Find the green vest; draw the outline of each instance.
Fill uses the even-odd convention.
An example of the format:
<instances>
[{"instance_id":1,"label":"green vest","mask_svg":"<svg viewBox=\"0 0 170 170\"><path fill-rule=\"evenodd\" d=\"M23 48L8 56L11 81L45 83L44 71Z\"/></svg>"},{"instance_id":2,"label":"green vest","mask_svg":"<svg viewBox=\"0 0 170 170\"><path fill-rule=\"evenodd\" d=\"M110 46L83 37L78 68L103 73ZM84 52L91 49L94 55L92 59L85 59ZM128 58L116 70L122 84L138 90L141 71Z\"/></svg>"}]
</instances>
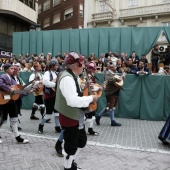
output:
<instances>
[{"instance_id":1,"label":"green vest","mask_svg":"<svg viewBox=\"0 0 170 170\"><path fill-rule=\"evenodd\" d=\"M61 114L67 117L75 120L79 120L81 111L79 108L73 107L68 106L66 101L63 95L62 94L60 89L59 86L61 79L66 76L69 76L73 78L73 76L69 73L66 71L65 71L61 74L61 78L60 76L57 86L57 91L56 95L54 108Z\"/></svg>"}]
</instances>

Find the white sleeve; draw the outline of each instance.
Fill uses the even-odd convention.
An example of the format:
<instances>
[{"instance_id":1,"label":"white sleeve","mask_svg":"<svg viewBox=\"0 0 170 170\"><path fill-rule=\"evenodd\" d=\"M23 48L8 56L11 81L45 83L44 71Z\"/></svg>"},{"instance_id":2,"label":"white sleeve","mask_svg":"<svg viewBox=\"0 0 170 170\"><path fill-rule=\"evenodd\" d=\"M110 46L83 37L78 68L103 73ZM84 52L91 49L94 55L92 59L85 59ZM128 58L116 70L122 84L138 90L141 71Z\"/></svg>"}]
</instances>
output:
<instances>
[{"instance_id":1,"label":"white sleeve","mask_svg":"<svg viewBox=\"0 0 170 170\"><path fill-rule=\"evenodd\" d=\"M73 107L81 108L84 107L88 107L91 102L93 101L93 97L91 96L84 96L82 97L78 96L78 95L75 82L74 79L69 76L65 76L67 77L62 78L60 82L59 89L60 87L61 92L65 98L68 106Z\"/></svg>"},{"instance_id":2,"label":"white sleeve","mask_svg":"<svg viewBox=\"0 0 170 170\"><path fill-rule=\"evenodd\" d=\"M51 72L47 71L44 73L43 80L43 85L45 85L47 87L52 88L56 86L56 83L51 81L50 80L50 73Z\"/></svg>"},{"instance_id":3,"label":"white sleeve","mask_svg":"<svg viewBox=\"0 0 170 170\"><path fill-rule=\"evenodd\" d=\"M35 74L31 74L29 78L29 82L35 79Z\"/></svg>"}]
</instances>

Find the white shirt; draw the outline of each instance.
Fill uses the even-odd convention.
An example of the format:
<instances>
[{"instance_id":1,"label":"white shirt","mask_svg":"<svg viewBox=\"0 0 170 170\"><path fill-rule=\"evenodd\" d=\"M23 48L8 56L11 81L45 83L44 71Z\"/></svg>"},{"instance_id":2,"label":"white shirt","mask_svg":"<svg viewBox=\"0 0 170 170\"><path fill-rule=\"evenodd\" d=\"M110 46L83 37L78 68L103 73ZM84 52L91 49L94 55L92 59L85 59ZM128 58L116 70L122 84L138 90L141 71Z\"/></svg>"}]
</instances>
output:
<instances>
[{"instance_id":1,"label":"white shirt","mask_svg":"<svg viewBox=\"0 0 170 170\"><path fill-rule=\"evenodd\" d=\"M61 92L66 100L68 106L73 107L81 108L86 107L88 107L91 102L93 101L93 97L91 96L84 96L82 97L78 96L78 95L75 82L73 78L69 76L65 76L67 77L62 78L60 82L59 89L60 87Z\"/></svg>"},{"instance_id":2,"label":"white shirt","mask_svg":"<svg viewBox=\"0 0 170 170\"><path fill-rule=\"evenodd\" d=\"M54 80L58 79L57 78L56 72L52 71L48 72L50 71L46 71L44 74L43 79L43 85L45 85L47 87L52 88L56 86L56 82L55 84L56 81L55 82L50 81L50 74L52 74L53 80Z\"/></svg>"}]
</instances>

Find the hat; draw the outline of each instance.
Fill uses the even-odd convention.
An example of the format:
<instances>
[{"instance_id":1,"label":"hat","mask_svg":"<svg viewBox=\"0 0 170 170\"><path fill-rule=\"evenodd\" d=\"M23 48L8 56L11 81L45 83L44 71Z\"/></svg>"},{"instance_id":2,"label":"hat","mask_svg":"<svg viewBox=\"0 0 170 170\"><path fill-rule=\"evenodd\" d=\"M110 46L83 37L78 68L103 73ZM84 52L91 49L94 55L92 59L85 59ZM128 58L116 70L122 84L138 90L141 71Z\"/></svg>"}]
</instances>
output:
<instances>
[{"instance_id":1,"label":"hat","mask_svg":"<svg viewBox=\"0 0 170 170\"><path fill-rule=\"evenodd\" d=\"M109 62L109 67L115 67L116 66L116 62Z\"/></svg>"},{"instance_id":2,"label":"hat","mask_svg":"<svg viewBox=\"0 0 170 170\"><path fill-rule=\"evenodd\" d=\"M55 59L54 61L54 59L50 61L49 66L53 66L58 65L58 61Z\"/></svg>"},{"instance_id":3,"label":"hat","mask_svg":"<svg viewBox=\"0 0 170 170\"><path fill-rule=\"evenodd\" d=\"M47 54L52 56L52 53L49 53Z\"/></svg>"},{"instance_id":4,"label":"hat","mask_svg":"<svg viewBox=\"0 0 170 170\"><path fill-rule=\"evenodd\" d=\"M22 65L20 63L16 63L16 64L13 65L19 67Z\"/></svg>"},{"instance_id":5,"label":"hat","mask_svg":"<svg viewBox=\"0 0 170 170\"><path fill-rule=\"evenodd\" d=\"M71 52L69 53L68 53L65 59L65 63L66 65L70 65L76 63L76 62L80 63L84 61L84 57L82 55L75 52Z\"/></svg>"},{"instance_id":6,"label":"hat","mask_svg":"<svg viewBox=\"0 0 170 170\"><path fill-rule=\"evenodd\" d=\"M3 68L4 66L4 71L8 70L12 65L8 63L6 64L4 64Z\"/></svg>"},{"instance_id":7,"label":"hat","mask_svg":"<svg viewBox=\"0 0 170 170\"><path fill-rule=\"evenodd\" d=\"M89 62L87 66L88 69L92 69L96 70L96 64L92 61L93 62Z\"/></svg>"}]
</instances>

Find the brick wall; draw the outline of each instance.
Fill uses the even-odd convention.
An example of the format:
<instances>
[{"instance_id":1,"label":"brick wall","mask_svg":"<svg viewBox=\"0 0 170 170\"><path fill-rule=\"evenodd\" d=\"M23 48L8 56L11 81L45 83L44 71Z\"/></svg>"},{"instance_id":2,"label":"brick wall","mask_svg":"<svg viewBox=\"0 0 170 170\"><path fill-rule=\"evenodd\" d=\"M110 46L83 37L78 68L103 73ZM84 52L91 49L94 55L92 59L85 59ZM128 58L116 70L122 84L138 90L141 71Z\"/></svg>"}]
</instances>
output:
<instances>
[{"instance_id":1,"label":"brick wall","mask_svg":"<svg viewBox=\"0 0 170 170\"><path fill-rule=\"evenodd\" d=\"M69 28L76 29L80 27L78 26L83 26L84 18L85 17L80 16L79 12L80 6L80 4L84 4L84 0L65 0L67 1L61 0L60 4L53 7L53 0L51 0L51 8L48 10L43 12L43 10L41 10L41 12L38 16L38 24L39 22L42 26L42 30L46 30L63 29ZM73 17L69 19L65 20L64 19L64 13L65 9L66 9L72 6L73 8ZM60 12L60 22L53 25L53 15L57 13ZM43 28L43 20L48 17L50 17L50 26L45 28ZM41 4L41 8L43 9L43 0L39 0L38 3Z\"/></svg>"}]
</instances>

